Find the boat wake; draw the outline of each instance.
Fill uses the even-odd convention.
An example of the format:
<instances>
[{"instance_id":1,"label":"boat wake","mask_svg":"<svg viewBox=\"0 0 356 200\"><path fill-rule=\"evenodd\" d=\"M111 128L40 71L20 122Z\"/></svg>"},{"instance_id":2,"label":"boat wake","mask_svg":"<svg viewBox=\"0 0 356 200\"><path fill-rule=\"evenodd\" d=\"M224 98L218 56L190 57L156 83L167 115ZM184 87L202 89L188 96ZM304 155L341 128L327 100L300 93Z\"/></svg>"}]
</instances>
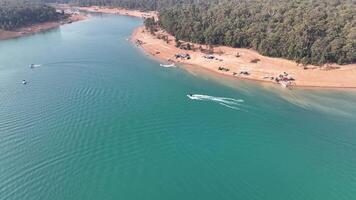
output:
<instances>
[{"instance_id":1,"label":"boat wake","mask_svg":"<svg viewBox=\"0 0 356 200\"><path fill-rule=\"evenodd\" d=\"M217 97L205 95L195 94L190 94L186 96L192 100L207 101L211 101L219 104L232 109L236 110L240 110L239 106L245 101L242 99L237 99L222 97Z\"/></svg>"}]
</instances>

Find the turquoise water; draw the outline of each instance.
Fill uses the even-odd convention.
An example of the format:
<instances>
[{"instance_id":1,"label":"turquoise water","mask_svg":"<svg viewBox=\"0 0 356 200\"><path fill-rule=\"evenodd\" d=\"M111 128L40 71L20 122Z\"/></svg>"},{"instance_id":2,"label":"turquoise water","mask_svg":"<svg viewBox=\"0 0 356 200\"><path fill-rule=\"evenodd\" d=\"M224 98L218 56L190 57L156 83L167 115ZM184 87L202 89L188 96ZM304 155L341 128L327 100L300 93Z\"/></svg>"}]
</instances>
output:
<instances>
[{"instance_id":1,"label":"turquoise water","mask_svg":"<svg viewBox=\"0 0 356 200\"><path fill-rule=\"evenodd\" d=\"M315 199L356 199L356 91L299 89L290 91L273 86L221 78L193 68L163 68L127 41L130 33L143 22L135 18L114 16L97 16L88 20L64 26L58 29L24 38L0 42L0 199L52 200L111 199L139 200L144 199L205 199L244 199L296 200ZM32 69L28 67L29 63L42 64ZM20 84L23 79L28 81L27 85ZM186 97L190 93L195 94L192 99Z\"/></svg>"}]
</instances>

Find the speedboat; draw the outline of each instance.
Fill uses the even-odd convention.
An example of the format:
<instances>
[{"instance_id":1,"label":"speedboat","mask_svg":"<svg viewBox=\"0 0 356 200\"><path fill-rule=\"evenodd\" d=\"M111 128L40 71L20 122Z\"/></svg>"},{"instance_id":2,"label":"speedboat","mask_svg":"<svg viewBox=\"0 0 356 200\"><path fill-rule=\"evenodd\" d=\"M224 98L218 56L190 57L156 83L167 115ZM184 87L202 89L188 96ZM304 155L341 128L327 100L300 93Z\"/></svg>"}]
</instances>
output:
<instances>
[{"instance_id":1,"label":"speedboat","mask_svg":"<svg viewBox=\"0 0 356 200\"><path fill-rule=\"evenodd\" d=\"M188 94L187 95L188 98L194 100L198 98L194 96L195 95L190 93Z\"/></svg>"},{"instance_id":2,"label":"speedboat","mask_svg":"<svg viewBox=\"0 0 356 200\"><path fill-rule=\"evenodd\" d=\"M166 64L168 65L164 64L160 64L161 68L162 67L168 68L175 67L175 64L173 63L171 64Z\"/></svg>"}]
</instances>

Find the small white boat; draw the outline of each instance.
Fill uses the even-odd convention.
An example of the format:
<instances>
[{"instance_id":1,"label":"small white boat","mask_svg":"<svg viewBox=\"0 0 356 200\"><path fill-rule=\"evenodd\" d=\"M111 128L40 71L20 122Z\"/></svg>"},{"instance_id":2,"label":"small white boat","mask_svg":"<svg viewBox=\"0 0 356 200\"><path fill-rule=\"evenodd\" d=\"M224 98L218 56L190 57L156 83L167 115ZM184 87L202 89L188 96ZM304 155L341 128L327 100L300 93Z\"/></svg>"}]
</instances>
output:
<instances>
[{"instance_id":1,"label":"small white boat","mask_svg":"<svg viewBox=\"0 0 356 200\"><path fill-rule=\"evenodd\" d=\"M22 84L25 85L27 84L27 81L26 80L22 80Z\"/></svg>"},{"instance_id":2,"label":"small white boat","mask_svg":"<svg viewBox=\"0 0 356 200\"><path fill-rule=\"evenodd\" d=\"M31 69L36 68L41 66L41 64L30 64L29 66Z\"/></svg>"},{"instance_id":3,"label":"small white boat","mask_svg":"<svg viewBox=\"0 0 356 200\"><path fill-rule=\"evenodd\" d=\"M160 64L161 67L169 68L176 67L174 63L170 64Z\"/></svg>"},{"instance_id":4,"label":"small white boat","mask_svg":"<svg viewBox=\"0 0 356 200\"><path fill-rule=\"evenodd\" d=\"M189 94L186 96L190 99L195 100L197 100L200 99L192 94Z\"/></svg>"}]
</instances>

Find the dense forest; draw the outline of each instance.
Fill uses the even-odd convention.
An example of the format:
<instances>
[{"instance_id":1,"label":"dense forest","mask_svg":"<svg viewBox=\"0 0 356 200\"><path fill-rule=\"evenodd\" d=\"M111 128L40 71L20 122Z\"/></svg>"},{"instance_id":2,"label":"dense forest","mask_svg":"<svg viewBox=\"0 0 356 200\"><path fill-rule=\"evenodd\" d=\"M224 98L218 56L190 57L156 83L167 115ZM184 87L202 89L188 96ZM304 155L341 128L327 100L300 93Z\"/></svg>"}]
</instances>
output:
<instances>
[{"instance_id":1,"label":"dense forest","mask_svg":"<svg viewBox=\"0 0 356 200\"><path fill-rule=\"evenodd\" d=\"M105 6L122 7L130 9L149 10L160 10L164 8L167 8L172 7L178 4L196 4L200 2L200 0L42 0L43 2L50 3L71 3L76 4L82 6L90 6L94 5L99 6ZM206 0L211 3L213 2L217 2L220 0Z\"/></svg>"},{"instance_id":2,"label":"dense forest","mask_svg":"<svg viewBox=\"0 0 356 200\"><path fill-rule=\"evenodd\" d=\"M160 11L160 25L167 31L175 36L179 39L198 43L216 45L225 45L235 47L252 48L264 55L276 57L281 57L295 60L304 64L313 64L336 63L343 64L356 62L356 6L352 1L332 0L327 1L321 0L308 1L304 0L291 1L285 0L240 0L238 1L226 1L218 4L182 5L178 5Z\"/></svg>"},{"instance_id":3,"label":"dense forest","mask_svg":"<svg viewBox=\"0 0 356 200\"><path fill-rule=\"evenodd\" d=\"M12 0L0 0L0 29L9 30L25 26L29 24L39 23L44 22L56 20L61 16L57 13L55 8L39 3L35 1L29 2L30 1Z\"/></svg>"},{"instance_id":4,"label":"dense forest","mask_svg":"<svg viewBox=\"0 0 356 200\"><path fill-rule=\"evenodd\" d=\"M160 26L179 39L204 44L229 46L255 49L263 55L286 58L306 64L314 64L335 63L344 64L356 62L356 4L354 0L296 0L292 1L288 0L42 0L49 2L68 2L86 6L91 5L124 7L129 9L156 10L160 11ZM153 24L149 22L145 24Z\"/></svg>"},{"instance_id":5,"label":"dense forest","mask_svg":"<svg viewBox=\"0 0 356 200\"><path fill-rule=\"evenodd\" d=\"M344 64L356 62L356 2L351 0L235 0L35 0L44 3L71 3L83 6L97 5L102 6L122 7L130 9L151 10L156 10L160 12L159 25L180 40L212 45L225 45L229 46L254 49L264 55L295 60L304 64L316 64L335 63ZM34 21L50 20L54 16L52 8L43 5L27 7L21 6L16 7L15 12L9 11L15 8L0 8L0 28L13 28ZM151 21L147 21L146 25L156 25Z\"/></svg>"}]
</instances>

